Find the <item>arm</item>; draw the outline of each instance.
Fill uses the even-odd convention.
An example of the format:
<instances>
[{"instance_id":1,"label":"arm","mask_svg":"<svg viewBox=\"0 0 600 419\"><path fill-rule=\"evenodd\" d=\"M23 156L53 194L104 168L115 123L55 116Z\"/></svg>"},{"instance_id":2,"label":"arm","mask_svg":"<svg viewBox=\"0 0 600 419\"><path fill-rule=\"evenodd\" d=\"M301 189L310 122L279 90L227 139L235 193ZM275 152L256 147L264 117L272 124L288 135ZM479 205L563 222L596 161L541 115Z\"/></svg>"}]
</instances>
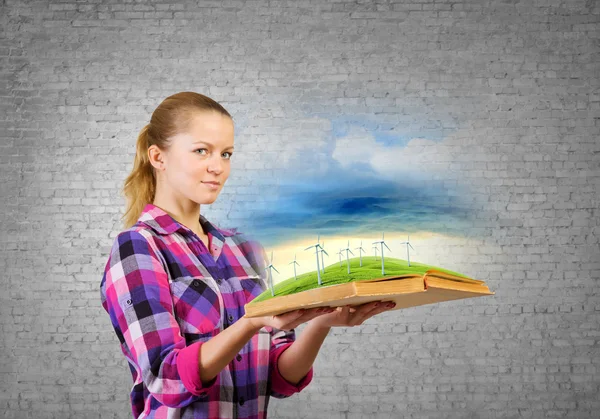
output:
<instances>
[{"instance_id":1,"label":"arm","mask_svg":"<svg viewBox=\"0 0 600 419\"><path fill-rule=\"evenodd\" d=\"M301 335L290 345L283 351L278 360L278 368L280 373L287 382L298 384L299 381L308 374L324 341L330 330L330 327L321 327L314 323L309 322L304 329Z\"/></svg>"},{"instance_id":2,"label":"arm","mask_svg":"<svg viewBox=\"0 0 600 419\"><path fill-rule=\"evenodd\" d=\"M247 318L243 317L203 344L200 348L198 361L200 378L202 382L208 382L214 378L228 364L229 364L244 346L261 327L255 324Z\"/></svg>"},{"instance_id":3,"label":"arm","mask_svg":"<svg viewBox=\"0 0 600 419\"><path fill-rule=\"evenodd\" d=\"M218 373L229 362L257 330L251 322L237 322L228 329L206 342L197 342L187 346L175 317L171 293L168 281L168 275L155 250L143 234L133 231L129 231L118 236L113 245L101 286L102 305L108 313L125 355L135 367L134 381L138 383L143 381L149 392L162 404L169 407L185 407L206 393L215 384Z\"/></svg>"}]
</instances>

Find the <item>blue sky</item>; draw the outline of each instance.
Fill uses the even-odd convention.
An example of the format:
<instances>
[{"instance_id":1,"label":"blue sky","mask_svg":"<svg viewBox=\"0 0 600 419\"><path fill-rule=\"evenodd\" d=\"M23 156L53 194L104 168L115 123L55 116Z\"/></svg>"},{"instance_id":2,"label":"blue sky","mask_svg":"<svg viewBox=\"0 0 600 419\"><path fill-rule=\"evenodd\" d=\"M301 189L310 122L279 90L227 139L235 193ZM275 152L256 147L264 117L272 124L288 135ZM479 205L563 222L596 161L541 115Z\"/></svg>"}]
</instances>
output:
<instances>
[{"instance_id":1,"label":"blue sky","mask_svg":"<svg viewBox=\"0 0 600 419\"><path fill-rule=\"evenodd\" d=\"M331 132L323 134L325 139L319 143L307 142L307 146L286 154L286 168L279 170L279 187L262 210L252 210L252 227L243 230L259 240L266 246L273 246L311 235L348 236L370 234L379 237L384 230L386 235L424 231L461 236L470 224L469 193L467 186L444 182L443 174L439 179L433 179L430 164L440 152L432 153L431 158L424 156L444 140L439 136L434 139L408 136L404 133L394 134L393 129L379 124L358 122L347 119L331 120Z\"/></svg>"}]
</instances>

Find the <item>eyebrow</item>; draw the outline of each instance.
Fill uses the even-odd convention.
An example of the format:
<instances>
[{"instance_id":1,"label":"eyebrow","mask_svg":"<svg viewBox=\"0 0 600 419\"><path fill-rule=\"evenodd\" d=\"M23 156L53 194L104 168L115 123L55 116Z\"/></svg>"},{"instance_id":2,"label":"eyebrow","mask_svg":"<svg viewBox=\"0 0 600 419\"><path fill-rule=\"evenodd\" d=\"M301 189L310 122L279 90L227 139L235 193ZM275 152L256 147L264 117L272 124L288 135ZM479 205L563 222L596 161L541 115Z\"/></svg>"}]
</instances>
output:
<instances>
[{"instance_id":1,"label":"eyebrow","mask_svg":"<svg viewBox=\"0 0 600 419\"><path fill-rule=\"evenodd\" d=\"M201 141L197 141L191 144L204 144L208 145L212 147L214 145L212 144L207 142ZM234 146L228 146L230 147L226 147L225 149L234 149Z\"/></svg>"}]
</instances>

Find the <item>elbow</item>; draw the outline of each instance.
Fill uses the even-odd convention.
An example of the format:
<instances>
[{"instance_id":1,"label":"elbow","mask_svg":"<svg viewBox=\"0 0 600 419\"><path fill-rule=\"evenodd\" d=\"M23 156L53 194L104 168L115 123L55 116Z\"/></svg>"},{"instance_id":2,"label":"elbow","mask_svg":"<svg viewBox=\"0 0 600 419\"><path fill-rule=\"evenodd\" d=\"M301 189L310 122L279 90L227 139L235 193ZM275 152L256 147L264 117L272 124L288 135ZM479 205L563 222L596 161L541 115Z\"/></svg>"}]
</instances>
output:
<instances>
[{"instance_id":1,"label":"elbow","mask_svg":"<svg viewBox=\"0 0 600 419\"><path fill-rule=\"evenodd\" d=\"M156 359L157 367L145 372L144 380L147 388L151 395L164 406L175 408L183 408L194 402L208 397L209 392L217 386L218 375L206 383L201 382L198 361L198 355L201 341L184 348L173 351L161 362Z\"/></svg>"}]
</instances>

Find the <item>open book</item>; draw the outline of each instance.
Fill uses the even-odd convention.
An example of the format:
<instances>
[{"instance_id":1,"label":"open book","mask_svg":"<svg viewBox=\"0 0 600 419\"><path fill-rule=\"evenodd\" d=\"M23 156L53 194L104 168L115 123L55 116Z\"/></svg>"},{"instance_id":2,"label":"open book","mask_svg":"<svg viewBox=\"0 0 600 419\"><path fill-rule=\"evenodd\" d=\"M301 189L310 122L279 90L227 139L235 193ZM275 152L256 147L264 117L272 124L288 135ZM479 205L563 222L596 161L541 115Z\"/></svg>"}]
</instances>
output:
<instances>
[{"instance_id":1,"label":"open book","mask_svg":"<svg viewBox=\"0 0 600 419\"><path fill-rule=\"evenodd\" d=\"M274 286L275 296L271 296L271 289L267 290L245 305L246 317L274 315L303 308L332 307L347 305L355 306L373 301L395 301L396 305L393 310L453 300L491 295L496 294L490 291L483 281L469 278L461 274L427 265L411 262L411 266L403 268L413 271L402 274L387 274L383 277L362 279L348 276L346 281L340 280L340 268L332 265L325 268L330 270L329 282L338 282L328 286L327 272L321 273L322 284L318 285L316 272L310 273L304 277L290 278ZM385 265L393 265L394 260L386 258ZM395 259L401 269L405 261ZM352 262L351 267L357 271L355 277L360 271ZM344 263L343 270L348 267ZM307 286L306 281L312 282ZM338 278L331 281L331 277Z\"/></svg>"}]
</instances>

